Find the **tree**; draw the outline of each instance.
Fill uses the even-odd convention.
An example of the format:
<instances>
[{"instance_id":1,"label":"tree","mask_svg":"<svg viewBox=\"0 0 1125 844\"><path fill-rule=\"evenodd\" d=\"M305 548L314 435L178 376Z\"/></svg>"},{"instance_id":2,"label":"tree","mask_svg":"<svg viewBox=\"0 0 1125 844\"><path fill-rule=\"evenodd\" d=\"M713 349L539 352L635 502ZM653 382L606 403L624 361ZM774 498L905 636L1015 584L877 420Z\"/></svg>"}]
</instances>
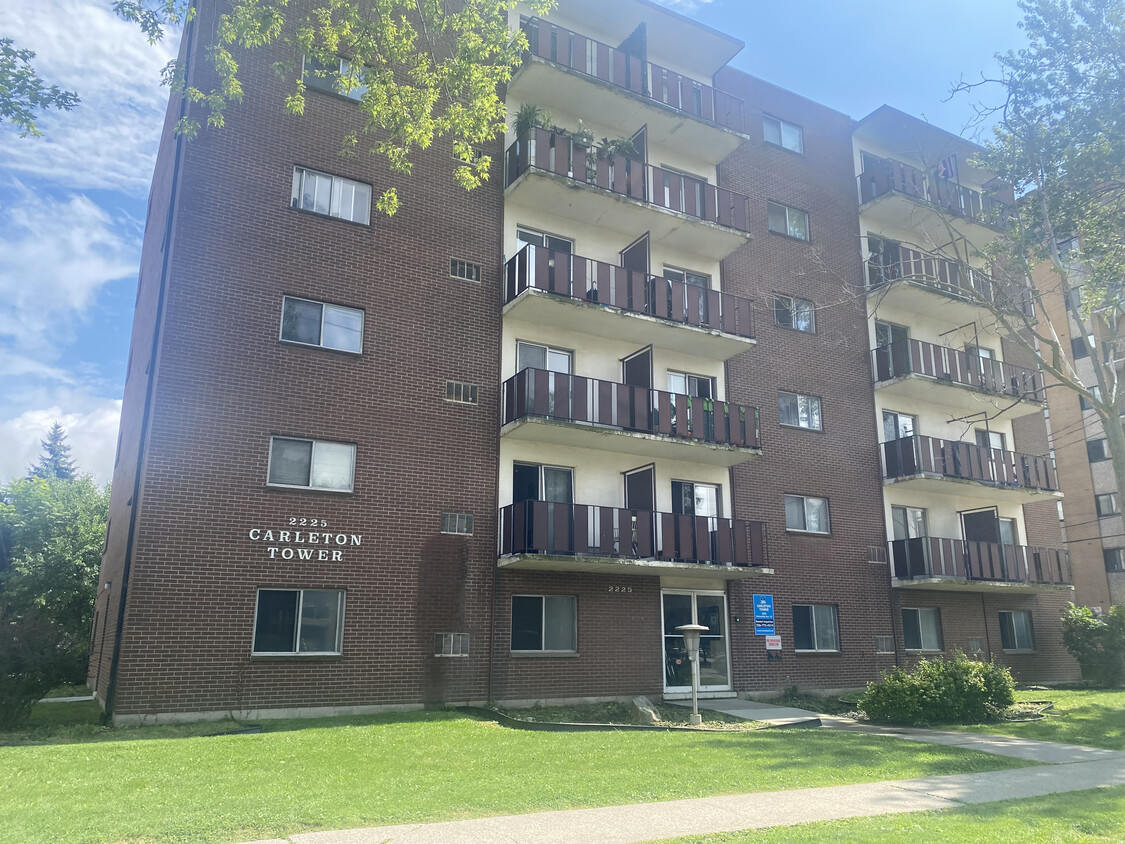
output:
<instances>
[{"instance_id":1,"label":"tree","mask_svg":"<svg viewBox=\"0 0 1125 844\"><path fill-rule=\"evenodd\" d=\"M80 101L74 92L62 90L56 85L48 85L35 71L31 63L36 54L29 50L16 48L11 38L0 38L0 122L6 121L14 125L20 132L21 137L42 135L36 123L37 112L49 109L72 110Z\"/></svg>"},{"instance_id":2,"label":"tree","mask_svg":"<svg viewBox=\"0 0 1125 844\"><path fill-rule=\"evenodd\" d=\"M76 468L71 456L71 449L66 440L66 432L59 423L55 422L48 433L47 438L41 442L43 452L36 464L29 469L29 478L39 478L43 479L54 478L69 480L74 479Z\"/></svg>"},{"instance_id":3,"label":"tree","mask_svg":"<svg viewBox=\"0 0 1125 844\"><path fill-rule=\"evenodd\" d=\"M1118 686L1125 678L1125 607L1113 606L1104 615L1097 615L1089 607L1067 604L1062 616L1064 645L1080 664L1084 679L1099 686Z\"/></svg>"},{"instance_id":4,"label":"tree","mask_svg":"<svg viewBox=\"0 0 1125 844\"><path fill-rule=\"evenodd\" d=\"M165 70L164 80L192 106L176 127L180 134L192 138L204 123L213 128L223 127L228 106L243 99L243 89L237 73L242 55L278 42L290 46L292 59L275 65L275 70L292 84L285 108L292 114L303 114L307 79L327 80L341 92L361 92L358 106L365 120L364 131L342 139L344 150L353 153L362 146L386 158L395 172L410 173L412 152L429 147L437 137L450 137L454 155L468 166L455 168L454 180L468 191L487 179L492 158L479 149L504 132L506 107L499 93L521 62L527 43L522 30L509 28L506 16L518 0L307 0L292 8L288 0L224 0L229 10L216 18L213 43L206 49L218 82L207 90L187 84L185 68L173 60ZM138 25L153 44L164 36L166 28L193 19L199 6L208 13L217 7L217 0L111 0L116 14ZM386 190L376 204L384 213L394 214L399 202L395 189ZM555 0L530 0L535 14L546 14Z\"/></svg>"}]
</instances>

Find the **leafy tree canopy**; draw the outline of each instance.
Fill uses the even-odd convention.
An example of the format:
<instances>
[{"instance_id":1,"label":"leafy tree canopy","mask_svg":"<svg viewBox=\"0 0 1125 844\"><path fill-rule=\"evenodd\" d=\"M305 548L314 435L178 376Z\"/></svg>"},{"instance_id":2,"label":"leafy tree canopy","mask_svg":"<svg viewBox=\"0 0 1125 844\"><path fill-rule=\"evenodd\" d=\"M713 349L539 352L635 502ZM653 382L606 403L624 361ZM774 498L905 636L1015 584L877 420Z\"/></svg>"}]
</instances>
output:
<instances>
[{"instance_id":1,"label":"leafy tree canopy","mask_svg":"<svg viewBox=\"0 0 1125 844\"><path fill-rule=\"evenodd\" d=\"M12 123L22 137L42 135L36 123L37 112L50 109L71 110L80 101L74 92L62 90L56 85L48 85L35 71L32 65L35 53L29 50L16 48L12 38L0 38L0 122Z\"/></svg>"}]
</instances>

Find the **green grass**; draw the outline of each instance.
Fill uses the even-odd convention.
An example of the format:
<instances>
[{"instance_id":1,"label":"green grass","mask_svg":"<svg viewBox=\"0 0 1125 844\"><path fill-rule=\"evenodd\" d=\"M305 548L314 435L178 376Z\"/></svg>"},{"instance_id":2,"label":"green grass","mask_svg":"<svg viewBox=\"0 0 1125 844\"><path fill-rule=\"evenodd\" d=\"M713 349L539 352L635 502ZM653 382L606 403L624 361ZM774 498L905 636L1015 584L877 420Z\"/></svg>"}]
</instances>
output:
<instances>
[{"instance_id":1,"label":"green grass","mask_svg":"<svg viewBox=\"0 0 1125 844\"><path fill-rule=\"evenodd\" d=\"M1019 767L1020 761L962 750L865 735L822 731L545 733L510 730L448 711L314 721L265 722L263 734L153 739L172 730L219 730L216 724L117 730L101 738L131 736L134 741L85 740L43 745L0 747L0 842L87 844L91 842L233 842L313 830L439 820L861 782Z\"/></svg>"},{"instance_id":2,"label":"green grass","mask_svg":"<svg viewBox=\"0 0 1125 844\"><path fill-rule=\"evenodd\" d=\"M1036 700L1049 700L1054 702L1054 708L1046 711L1044 720L1028 722L1002 722L950 728L982 733L1016 736L1022 738L1092 746L1125 751L1125 691L1039 689L1016 692L1017 701Z\"/></svg>"},{"instance_id":3,"label":"green grass","mask_svg":"<svg viewBox=\"0 0 1125 844\"><path fill-rule=\"evenodd\" d=\"M960 809L882 816L677 839L676 844L841 844L899 844L904 841L929 842L955 842L959 844L1062 844L1066 842L1119 842L1125 840L1125 787L1115 787L986 804Z\"/></svg>"}]
</instances>

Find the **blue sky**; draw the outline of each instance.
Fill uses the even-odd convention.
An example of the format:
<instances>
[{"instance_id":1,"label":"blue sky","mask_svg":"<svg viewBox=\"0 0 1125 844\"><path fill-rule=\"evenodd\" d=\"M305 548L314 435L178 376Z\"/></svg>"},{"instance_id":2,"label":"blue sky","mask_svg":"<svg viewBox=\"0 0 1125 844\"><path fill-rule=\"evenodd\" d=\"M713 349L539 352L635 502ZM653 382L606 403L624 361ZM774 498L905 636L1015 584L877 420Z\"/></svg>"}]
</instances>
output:
<instances>
[{"instance_id":1,"label":"blue sky","mask_svg":"<svg viewBox=\"0 0 1125 844\"><path fill-rule=\"evenodd\" d=\"M159 71L174 53L175 42L150 47L139 31L113 17L109 0L1 0L0 33L37 52L37 69L50 81L79 92L83 102L74 112L42 118L43 139L20 139L10 127L0 127L0 483L23 474L39 452L39 441L55 419L67 427L77 463L103 483L111 479L147 195L168 92L159 86ZM993 53L1022 45L1017 0L865 0L864 4L835 0L781 3L758 0L663 0L665 4L746 42L734 66L858 118L886 103L959 133L971 117L970 97L943 103L952 82L994 68Z\"/></svg>"}]
</instances>

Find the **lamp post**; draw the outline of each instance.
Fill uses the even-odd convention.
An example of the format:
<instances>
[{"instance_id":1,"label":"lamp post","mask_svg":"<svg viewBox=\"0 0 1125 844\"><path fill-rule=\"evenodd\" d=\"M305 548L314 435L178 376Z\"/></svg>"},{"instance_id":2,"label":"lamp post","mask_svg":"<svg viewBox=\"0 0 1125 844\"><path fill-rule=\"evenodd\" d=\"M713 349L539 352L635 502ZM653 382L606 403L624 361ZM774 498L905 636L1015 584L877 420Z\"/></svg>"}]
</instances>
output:
<instances>
[{"instance_id":1,"label":"lamp post","mask_svg":"<svg viewBox=\"0 0 1125 844\"><path fill-rule=\"evenodd\" d=\"M683 635L691 669L692 713L689 719L689 724L693 726L701 726L701 720L698 710L698 665L700 638L701 634L710 630L706 626L695 624L678 625L675 629Z\"/></svg>"}]
</instances>

